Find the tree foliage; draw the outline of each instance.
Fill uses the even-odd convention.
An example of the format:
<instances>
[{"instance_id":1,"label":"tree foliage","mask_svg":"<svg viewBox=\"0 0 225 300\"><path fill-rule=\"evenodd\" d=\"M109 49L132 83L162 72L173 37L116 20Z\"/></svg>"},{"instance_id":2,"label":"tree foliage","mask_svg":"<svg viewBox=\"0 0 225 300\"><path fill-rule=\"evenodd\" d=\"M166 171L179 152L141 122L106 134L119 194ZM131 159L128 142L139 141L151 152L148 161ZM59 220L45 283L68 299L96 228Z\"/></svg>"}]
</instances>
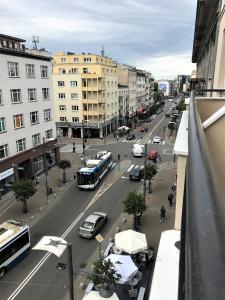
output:
<instances>
[{"instance_id":1,"label":"tree foliage","mask_svg":"<svg viewBox=\"0 0 225 300\"><path fill-rule=\"evenodd\" d=\"M152 180L152 178L156 175L157 171L157 167L155 165L149 164L146 166L145 173L146 171L146 179L151 180Z\"/></svg>"},{"instance_id":2,"label":"tree foliage","mask_svg":"<svg viewBox=\"0 0 225 300\"><path fill-rule=\"evenodd\" d=\"M65 159L66 160L61 160L59 163L59 168L63 169L63 170L71 167L71 165L70 161Z\"/></svg>"},{"instance_id":3,"label":"tree foliage","mask_svg":"<svg viewBox=\"0 0 225 300\"><path fill-rule=\"evenodd\" d=\"M93 272L87 276L88 279L92 281L95 286L114 285L121 277L121 275L117 273L117 272L113 263L109 260L105 260L99 259L93 263Z\"/></svg>"},{"instance_id":4,"label":"tree foliage","mask_svg":"<svg viewBox=\"0 0 225 300\"><path fill-rule=\"evenodd\" d=\"M23 198L29 199L36 191L36 188L32 181L33 180L28 179L24 179L26 180L23 180L13 183L12 188L15 193L16 200L23 201Z\"/></svg>"},{"instance_id":5,"label":"tree foliage","mask_svg":"<svg viewBox=\"0 0 225 300\"><path fill-rule=\"evenodd\" d=\"M127 195L127 196L123 203L123 211L134 216L137 215L142 214L146 208L144 201L144 195L136 192L129 192Z\"/></svg>"}]
</instances>

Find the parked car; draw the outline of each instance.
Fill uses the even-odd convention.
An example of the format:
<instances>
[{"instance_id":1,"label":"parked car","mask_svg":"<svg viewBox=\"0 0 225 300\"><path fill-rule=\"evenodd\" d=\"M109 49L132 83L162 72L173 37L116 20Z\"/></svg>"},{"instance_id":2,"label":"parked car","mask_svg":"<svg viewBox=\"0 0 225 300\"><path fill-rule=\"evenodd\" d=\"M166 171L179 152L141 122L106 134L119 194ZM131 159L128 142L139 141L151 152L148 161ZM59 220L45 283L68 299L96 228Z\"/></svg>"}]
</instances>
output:
<instances>
[{"instance_id":1,"label":"parked car","mask_svg":"<svg viewBox=\"0 0 225 300\"><path fill-rule=\"evenodd\" d=\"M131 133L126 136L126 140L131 140L135 139L135 135Z\"/></svg>"},{"instance_id":2,"label":"parked car","mask_svg":"<svg viewBox=\"0 0 225 300\"><path fill-rule=\"evenodd\" d=\"M154 136L153 141L153 143L155 143L159 144L161 141L161 137L157 136Z\"/></svg>"},{"instance_id":3,"label":"parked car","mask_svg":"<svg viewBox=\"0 0 225 300\"><path fill-rule=\"evenodd\" d=\"M131 171L129 175L129 179L132 181L138 181L142 179L144 175L144 168L139 166L140 165L136 165Z\"/></svg>"},{"instance_id":4,"label":"parked car","mask_svg":"<svg viewBox=\"0 0 225 300\"><path fill-rule=\"evenodd\" d=\"M83 223L79 228L79 234L81 237L90 238L94 238L99 232L103 227L107 221L108 216L107 215L106 213L102 212L94 212L88 216Z\"/></svg>"},{"instance_id":5,"label":"parked car","mask_svg":"<svg viewBox=\"0 0 225 300\"><path fill-rule=\"evenodd\" d=\"M148 131L148 127L147 126L143 126L140 128L140 132L144 132Z\"/></svg>"},{"instance_id":6,"label":"parked car","mask_svg":"<svg viewBox=\"0 0 225 300\"><path fill-rule=\"evenodd\" d=\"M147 154L148 159L153 160L158 158L158 152L154 150L150 150L148 153L148 156Z\"/></svg>"}]
</instances>

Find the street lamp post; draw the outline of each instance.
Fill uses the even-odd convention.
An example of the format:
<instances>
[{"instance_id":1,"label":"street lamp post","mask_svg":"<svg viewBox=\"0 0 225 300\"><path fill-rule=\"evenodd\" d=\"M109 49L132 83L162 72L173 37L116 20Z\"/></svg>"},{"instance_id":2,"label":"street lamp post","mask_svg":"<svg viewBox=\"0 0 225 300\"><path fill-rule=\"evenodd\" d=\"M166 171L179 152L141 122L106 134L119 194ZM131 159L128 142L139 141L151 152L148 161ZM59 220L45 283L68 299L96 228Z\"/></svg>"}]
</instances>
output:
<instances>
[{"instance_id":1,"label":"street lamp post","mask_svg":"<svg viewBox=\"0 0 225 300\"><path fill-rule=\"evenodd\" d=\"M85 135L84 132L85 134L84 129L84 120L82 120L82 124L83 134L83 156L85 156Z\"/></svg>"},{"instance_id":2,"label":"street lamp post","mask_svg":"<svg viewBox=\"0 0 225 300\"><path fill-rule=\"evenodd\" d=\"M48 171L46 159L46 146L45 139L43 136L43 142L44 158L44 163L45 177L46 193L46 197L48 202L48 195L49 191L48 184Z\"/></svg>"},{"instance_id":3,"label":"street lamp post","mask_svg":"<svg viewBox=\"0 0 225 300\"><path fill-rule=\"evenodd\" d=\"M146 203L146 166L147 150L147 144L143 145L145 146L144 149L144 178L143 185L143 189L144 203Z\"/></svg>"}]
</instances>

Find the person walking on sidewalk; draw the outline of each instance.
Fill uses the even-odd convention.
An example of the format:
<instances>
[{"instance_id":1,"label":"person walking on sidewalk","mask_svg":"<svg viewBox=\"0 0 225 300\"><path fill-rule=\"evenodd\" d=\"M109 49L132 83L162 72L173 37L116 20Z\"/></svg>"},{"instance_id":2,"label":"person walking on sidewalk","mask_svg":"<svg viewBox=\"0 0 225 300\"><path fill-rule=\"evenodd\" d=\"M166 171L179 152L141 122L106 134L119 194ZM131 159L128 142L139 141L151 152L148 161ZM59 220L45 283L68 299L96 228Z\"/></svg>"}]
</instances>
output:
<instances>
[{"instance_id":1,"label":"person walking on sidewalk","mask_svg":"<svg viewBox=\"0 0 225 300\"><path fill-rule=\"evenodd\" d=\"M166 210L163 205L162 207L161 205L160 212L160 223L164 222L164 221L166 214Z\"/></svg>"},{"instance_id":2,"label":"person walking on sidewalk","mask_svg":"<svg viewBox=\"0 0 225 300\"><path fill-rule=\"evenodd\" d=\"M168 201L171 208L172 206L173 202L172 204L173 200L173 195L174 194L170 193L168 195Z\"/></svg>"}]
</instances>

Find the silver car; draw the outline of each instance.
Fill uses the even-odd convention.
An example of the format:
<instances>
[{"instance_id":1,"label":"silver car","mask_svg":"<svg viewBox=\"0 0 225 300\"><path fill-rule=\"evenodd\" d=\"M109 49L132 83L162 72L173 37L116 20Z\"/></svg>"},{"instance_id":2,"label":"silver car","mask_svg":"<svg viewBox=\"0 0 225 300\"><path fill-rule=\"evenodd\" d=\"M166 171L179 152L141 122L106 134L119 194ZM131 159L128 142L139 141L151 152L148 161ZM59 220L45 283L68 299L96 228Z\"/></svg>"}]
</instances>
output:
<instances>
[{"instance_id":1,"label":"silver car","mask_svg":"<svg viewBox=\"0 0 225 300\"><path fill-rule=\"evenodd\" d=\"M79 235L82 237L88 238L92 238L96 236L105 224L107 222L107 218L108 218L107 214L102 212L94 212L88 216L83 223L79 228Z\"/></svg>"},{"instance_id":2,"label":"silver car","mask_svg":"<svg viewBox=\"0 0 225 300\"><path fill-rule=\"evenodd\" d=\"M153 139L153 143L159 144L160 142L161 144L161 137L157 136L156 135Z\"/></svg>"}]
</instances>

